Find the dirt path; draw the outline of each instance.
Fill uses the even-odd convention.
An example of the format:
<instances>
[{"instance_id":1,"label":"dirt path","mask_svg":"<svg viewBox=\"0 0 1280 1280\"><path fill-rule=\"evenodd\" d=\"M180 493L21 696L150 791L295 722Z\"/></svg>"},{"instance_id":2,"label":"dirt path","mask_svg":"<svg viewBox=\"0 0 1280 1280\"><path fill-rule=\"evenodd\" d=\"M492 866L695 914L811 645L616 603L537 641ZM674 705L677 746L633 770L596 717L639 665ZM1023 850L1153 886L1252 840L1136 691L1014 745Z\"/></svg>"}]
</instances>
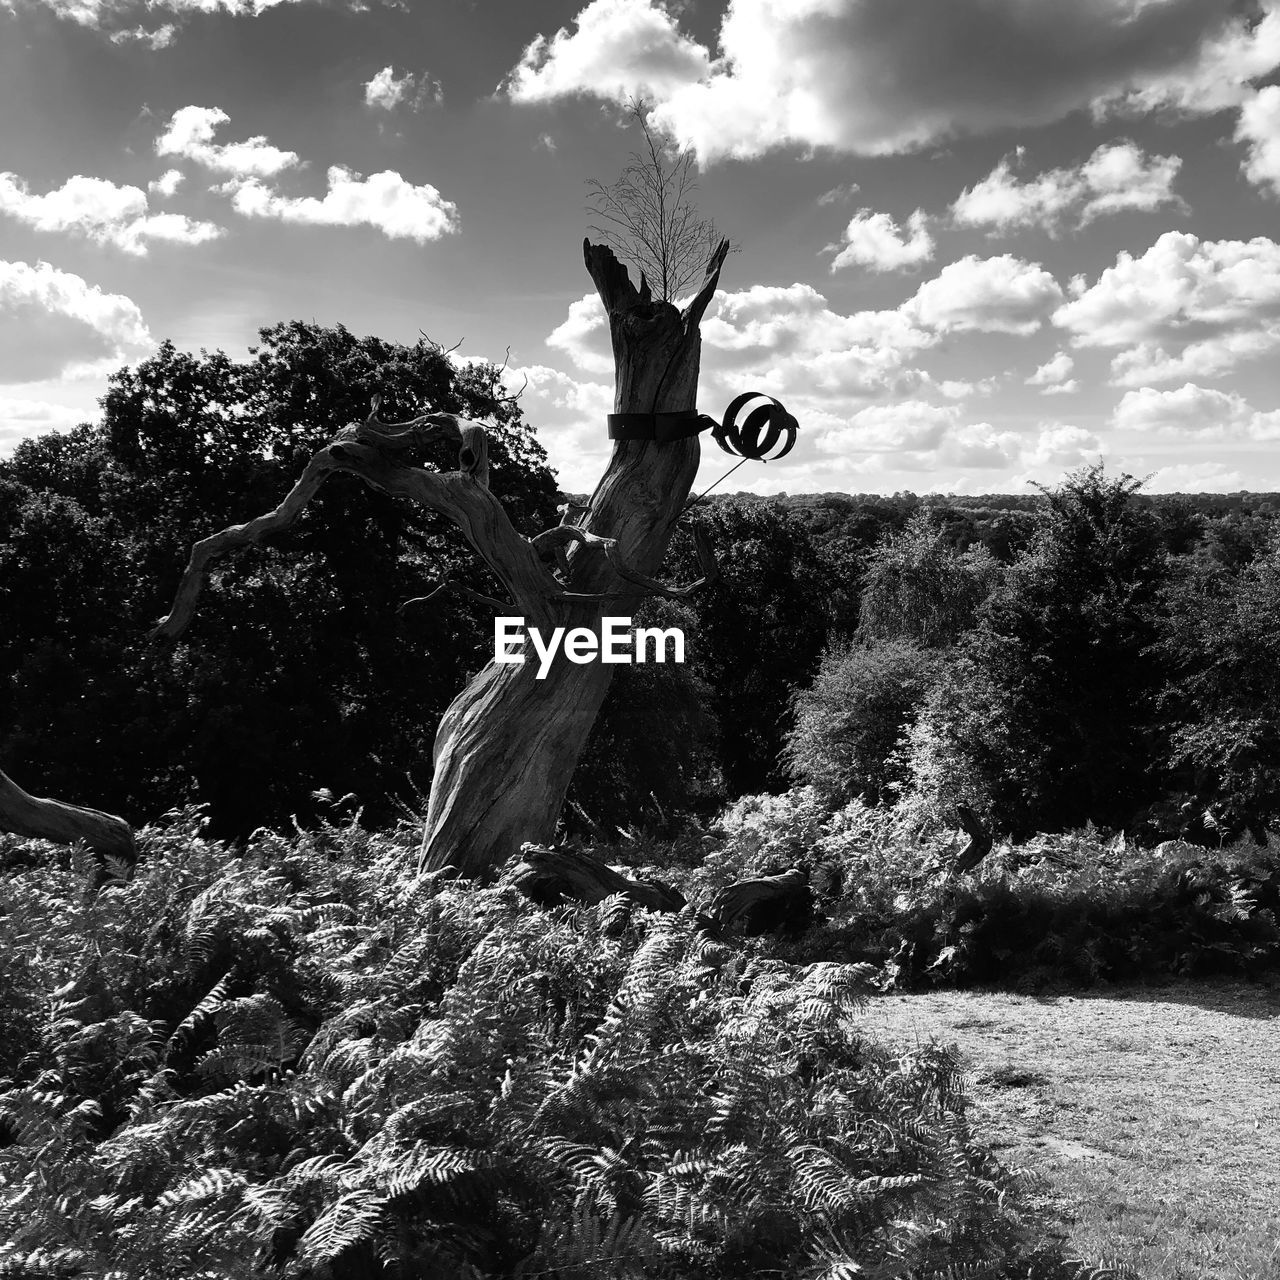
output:
<instances>
[{"instance_id":1,"label":"dirt path","mask_svg":"<svg viewBox=\"0 0 1280 1280\"><path fill-rule=\"evenodd\" d=\"M993 993L953 992L879 996L866 1011L867 1028L879 1039L903 1043L939 1041L957 1045L970 1079L974 1126L995 1144L1005 1163L1030 1168L1048 1179L1046 1197L1082 1256L1120 1255L1151 1280L1262 1280L1280 1277L1280 985L1204 982L1157 988L1118 989L1045 997Z\"/></svg>"}]
</instances>

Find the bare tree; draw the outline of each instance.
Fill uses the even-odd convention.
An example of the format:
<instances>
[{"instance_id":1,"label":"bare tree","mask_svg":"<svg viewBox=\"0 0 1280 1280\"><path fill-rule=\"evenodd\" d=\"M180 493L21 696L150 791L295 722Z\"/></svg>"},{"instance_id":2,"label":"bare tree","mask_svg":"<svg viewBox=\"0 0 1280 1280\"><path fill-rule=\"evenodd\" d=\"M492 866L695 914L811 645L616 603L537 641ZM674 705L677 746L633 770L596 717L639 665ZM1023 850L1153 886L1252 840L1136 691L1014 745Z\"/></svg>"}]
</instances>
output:
<instances>
[{"instance_id":1,"label":"bare tree","mask_svg":"<svg viewBox=\"0 0 1280 1280\"><path fill-rule=\"evenodd\" d=\"M601 221L588 230L641 272L641 288L647 282L661 301L673 301L686 287L696 281L721 238L713 223L698 214L692 199L697 188L692 151L674 148L667 140L656 135L649 119L652 104L637 98L629 104L628 112L643 134L643 149L632 153L618 180L608 187L595 179L589 180L588 211Z\"/></svg>"}]
</instances>

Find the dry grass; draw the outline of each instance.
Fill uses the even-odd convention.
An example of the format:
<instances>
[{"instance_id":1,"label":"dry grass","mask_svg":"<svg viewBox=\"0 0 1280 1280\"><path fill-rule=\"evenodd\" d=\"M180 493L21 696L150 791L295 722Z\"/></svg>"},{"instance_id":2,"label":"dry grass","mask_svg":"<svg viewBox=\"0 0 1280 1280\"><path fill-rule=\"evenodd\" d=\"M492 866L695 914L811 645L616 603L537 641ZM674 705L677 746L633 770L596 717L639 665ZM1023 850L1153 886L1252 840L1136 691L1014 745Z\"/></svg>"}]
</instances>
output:
<instances>
[{"instance_id":1,"label":"dry grass","mask_svg":"<svg viewBox=\"0 0 1280 1280\"><path fill-rule=\"evenodd\" d=\"M1028 1168L1045 1177L1047 1202L1082 1257L1121 1256L1149 1280L1280 1280L1280 985L1209 982L1154 988L1120 989L1044 997L1000 993L944 992L879 997L867 1012L868 1027L878 1038L907 1042L937 1040L957 1045L971 1080L974 1125L994 1143L1005 1163Z\"/></svg>"}]
</instances>

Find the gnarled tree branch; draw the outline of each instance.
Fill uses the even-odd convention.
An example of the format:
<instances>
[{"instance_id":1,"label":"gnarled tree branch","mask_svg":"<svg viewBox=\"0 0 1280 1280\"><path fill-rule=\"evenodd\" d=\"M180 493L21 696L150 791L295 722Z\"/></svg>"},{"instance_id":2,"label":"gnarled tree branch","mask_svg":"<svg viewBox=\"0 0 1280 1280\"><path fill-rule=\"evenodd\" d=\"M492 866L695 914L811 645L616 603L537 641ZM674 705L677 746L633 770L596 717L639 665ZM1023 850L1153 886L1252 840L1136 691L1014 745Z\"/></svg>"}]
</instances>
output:
<instances>
[{"instance_id":1,"label":"gnarled tree branch","mask_svg":"<svg viewBox=\"0 0 1280 1280\"><path fill-rule=\"evenodd\" d=\"M136 856L134 834L129 824L119 817L94 809L30 795L0 771L0 829L26 837L43 839L65 844L83 841L95 852L133 862Z\"/></svg>"},{"instance_id":2,"label":"gnarled tree branch","mask_svg":"<svg viewBox=\"0 0 1280 1280\"><path fill-rule=\"evenodd\" d=\"M234 525L195 544L169 614L152 632L152 638L176 640L190 623L210 564L229 551L258 542L291 526L331 474L344 471L391 495L408 498L451 519L506 587L516 604L533 621L542 622L549 616L547 604L562 589L529 540L516 531L500 501L488 489L487 437L482 425L447 414L432 414L400 424L383 424L376 419L376 410L366 422L344 430L313 456L299 479L277 508L244 524ZM443 438L459 443L461 471L436 473L406 466L388 455L411 445Z\"/></svg>"}]
</instances>

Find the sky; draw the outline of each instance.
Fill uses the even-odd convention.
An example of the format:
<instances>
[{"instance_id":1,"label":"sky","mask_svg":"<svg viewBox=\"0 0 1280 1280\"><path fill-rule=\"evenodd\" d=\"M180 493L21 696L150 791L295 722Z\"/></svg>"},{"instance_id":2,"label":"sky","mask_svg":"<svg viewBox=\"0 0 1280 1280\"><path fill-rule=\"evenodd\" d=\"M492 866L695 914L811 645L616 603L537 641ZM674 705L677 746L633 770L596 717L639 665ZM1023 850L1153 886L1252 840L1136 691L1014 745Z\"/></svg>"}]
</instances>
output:
<instances>
[{"instance_id":1,"label":"sky","mask_svg":"<svg viewBox=\"0 0 1280 1280\"><path fill-rule=\"evenodd\" d=\"M801 424L789 458L743 465L724 486L753 492L1018 493L1097 460L1147 480L1151 493L1280 489L1280 0L333 0L0 0L0 457L25 437L95 419L111 371L147 358L162 340L245 359L260 327L299 318L410 343L422 333L466 358L501 362L566 491L591 490L606 461L613 389L606 321L582 262L589 179L612 183L641 141L624 108L638 94L651 102L654 130L696 160L698 209L735 243L704 321L699 409L718 417L739 391L777 396ZM711 485L733 461L707 446L697 486Z\"/></svg>"}]
</instances>

